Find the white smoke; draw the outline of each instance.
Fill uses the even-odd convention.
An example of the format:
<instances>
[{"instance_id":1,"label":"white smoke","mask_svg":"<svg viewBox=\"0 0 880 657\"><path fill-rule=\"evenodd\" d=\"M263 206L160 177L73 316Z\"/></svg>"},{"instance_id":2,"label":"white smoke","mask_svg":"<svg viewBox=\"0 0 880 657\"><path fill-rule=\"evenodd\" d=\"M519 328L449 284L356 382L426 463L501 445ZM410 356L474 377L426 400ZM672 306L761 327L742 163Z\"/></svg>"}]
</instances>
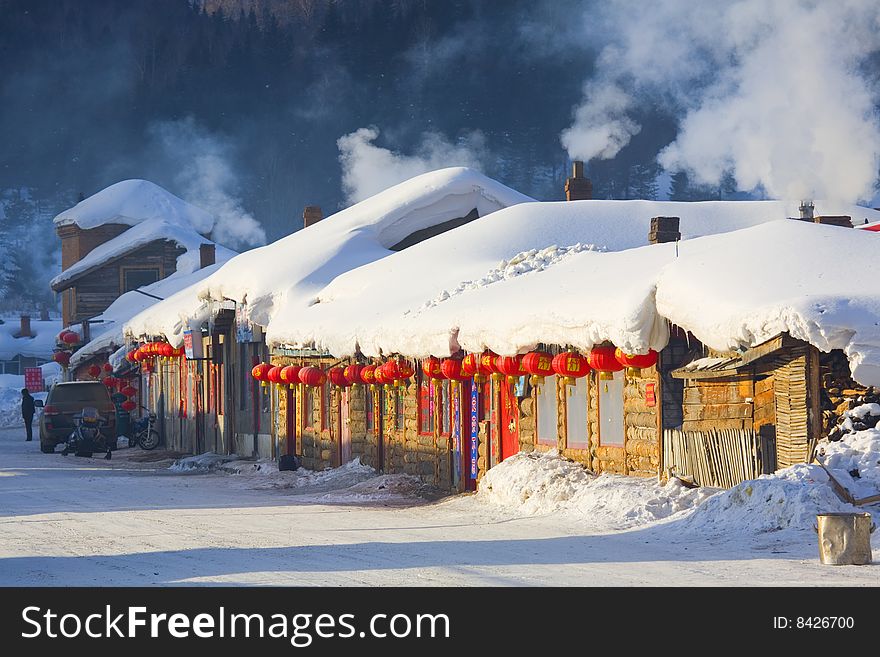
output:
<instances>
[{"instance_id":1,"label":"white smoke","mask_svg":"<svg viewBox=\"0 0 880 657\"><path fill-rule=\"evenodd\" d=\"M216 242L234 248L266 244L266 233L257 220L243 208L238 192L238 178L231 164L231 144L226 140L203 129L190 117L182 120L157 123L151 126L150 132L158 141L165 157L178 167L174 180L184 199L213 214L215 221L211 236Z\"/></svg>"},{"instance_id":2,"label":"white smoke","mask_svg":"<svg viewBox=\"0 0 880 657\"><path fill-rule=\"evenodd\" d=\"M358 129L337 139L342 169L342 183L347 203L356 203L405 180L429 171L452 166L464 166L478 168L485 157L485 140L480 132L470 133L458 143L452 143L438 133L425 133L414 155L405 155L377 146L373 142L379 137L379 130L374 127Z\"/></svg>"},{"instance_id":3,"label":"white smoke","mask_svg":"<svg viewBox=\"0 0 880 657\"><path fill-rule=\"evenodd\" d=\"M604 40L595 77L585 85L584 102L575 112L574 124L562 133L561 140L573 159L613 158L641 128L632 115L639 107L660 107L680 117L678 137L658 156L662 166L671 171L685 170L696 182L717 185L727 171L733 175L739 189L764 191L769 196L788 199L817 198L853 201L872 197L880 158L880 128L875 107L879 96L865 72L870 57L880 49L880 3L867 0L735 0L715 3L696 3L691 0L660 0L635 6L626 0L609 0L593 8L593 38Z\"/></svg>"}]
</instances>

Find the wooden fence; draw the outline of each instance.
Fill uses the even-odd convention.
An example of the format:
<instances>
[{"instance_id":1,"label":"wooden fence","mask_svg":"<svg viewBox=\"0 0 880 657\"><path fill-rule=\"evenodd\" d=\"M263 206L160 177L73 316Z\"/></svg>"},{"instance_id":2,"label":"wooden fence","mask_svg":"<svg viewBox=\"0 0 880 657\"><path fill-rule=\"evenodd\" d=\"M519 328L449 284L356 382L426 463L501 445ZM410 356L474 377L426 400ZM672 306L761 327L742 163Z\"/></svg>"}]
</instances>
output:
<instances>
[{"instance_id":1,"label":"wooden fence","mask_svg":"<svg viewBox=\"0 0 880 657\"><path fill-rule=\"evenodd\" d=\"M696 483L702 486L729 488L749 479L754 479L765 472L765 464L772 464L772 441L750 430L731 429L687 432L672 429L664 431L663 452L663 468L675 475L692 477Z\"/></svg>"}]
</instances>

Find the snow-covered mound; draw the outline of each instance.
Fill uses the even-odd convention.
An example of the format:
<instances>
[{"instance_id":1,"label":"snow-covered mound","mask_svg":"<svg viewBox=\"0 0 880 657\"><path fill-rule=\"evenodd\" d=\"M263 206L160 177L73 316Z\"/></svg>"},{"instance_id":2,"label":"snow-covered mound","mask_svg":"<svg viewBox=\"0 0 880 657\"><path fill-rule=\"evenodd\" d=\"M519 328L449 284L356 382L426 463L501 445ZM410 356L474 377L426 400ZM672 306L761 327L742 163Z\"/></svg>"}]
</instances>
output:
<instances>
[{"instance_id":1,"label":"snow-covered mound","mask_svg":"<svg viewBox=\"0 0 880 657\"><path fill-rule=\"evenodd\" d=\"M177 472L209 472L217 470L225 463L238 460L237 455L222 455L211 452L207 452L201 454L182 458L175 461L168 469Z\"/></svg>"},{"instance_id":2,"label":"snow-covered mound","mask_svg":"<svg viewBox=\"0 0 880 657\"><path fill-rule=\"evenodd\" d=\"M845 502L835 493L827 473L817 465L799 464L770 475L764 475L755 480L747 481L706 501L689 517L682 522L682 529L696 532L727 533L742 532L751 534L786 529L807 530L815 524L817 514L840 512L872 512L876 519L880 519L880 505L876 504L856 507ZM835 479L859 499L880 493L880 430L869 430L846 435L839 441L821 446L817 453Z\"/></svg>"},{"instance_id":3,"label":"snow-covered mound","mask_svg":"<svg viewBox=\"0 0 880 657\"><path fill-rule=\"evenodd\" d=\"M214 223L212 215L205 211L184 201L156 184L145 180L133 179L118 182L83 200L73 207L56 216L54 222L57 226L71 224L75 224L84 229L91 229L106 224L124 224L133 226L148 220L160 219L177 226L190 228L198 232L206 234L212 230Z\"/></svg>"},{"instance_id":4,"label":"snow-covered mound","mask_svg":"<svg viewBox=\"0 0 880 657\"><path fill-rule=\"evenodd\" d=\"M845 412L840 419L840 423L837 429L837 434L850 433L872 429L880 422L880 404L874 402L861 404Z\"/></svg>"},{"instance_id":5,"label":"snow-covered mound","mask_svg":"<svg viewBox=\"0 0 880 657\"><path fill-rule=\"evenodd\" d=\"M56 344L56 337L63 327L59 319L43 321L31 316L31 329L32 337L17 337L20 330L20 316L3 315L3 322L0 326L0 360L12 360L17 355L50 359Z\"/></svg>"},{"instance_id":6,"label":"snow-covered mound","mask_svg":"<svg viewBox=\"0 0 880 657\"><path fill-rule=\"evenodd\" d=\"M164 334L172 343L181 344L183 327L189 319L199 317L204 299L235 299L253 320L268 327L282 298L286 313L295 316L314 303L317 295L329 281L344 272L391 255L390 248L415 232L464 216L476 209L481 217L513 204L533 200L479 173L465 168L449 168L421 175L391 188L267 246L251 250L234 258L208 279L183 291L133 318L127 325L131 334Z\"/></svg>"},{"instance_id":7,"label":"snow-covered mound","mask_svg":"<svg viewBox=\"0 0 880 657\"><path fill-rule=\"evenodd\" d=\"M620 528L636 526L672 517L691 508L718 491L709 488L688 489L675 478L662 487L656 481L608 474L594 476L582 466L551 451L546 453L518 453L488 471L480 483L476 498L489 504L498 505L530 515L565 513L596 526Z\"/></svg>"}]
</instances>

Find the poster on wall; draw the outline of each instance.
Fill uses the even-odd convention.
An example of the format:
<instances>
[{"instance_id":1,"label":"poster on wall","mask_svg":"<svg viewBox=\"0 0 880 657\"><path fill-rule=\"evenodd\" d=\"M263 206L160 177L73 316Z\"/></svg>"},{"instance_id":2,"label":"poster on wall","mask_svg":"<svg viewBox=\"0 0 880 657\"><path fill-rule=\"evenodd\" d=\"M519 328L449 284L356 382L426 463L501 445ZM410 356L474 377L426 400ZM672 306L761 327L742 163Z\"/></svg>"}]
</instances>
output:
<instances>
[{"instance_id":1,"label":"poster on wall","mask_svg":"<svg viewBox=\"0 0 880 657\"><path fill-rule=\"evenodd\" d=\"M474 481L477 477L478 465L478 446L479 424L479 388L476 384L471 386L470 407L470 465L469 478Z\"/></svg>"},{"instance_id":2,"label":"poster on wall","mask_svg":"<svg viewBox=\"0 0 880 657\"><path fill-rule=\"evenodd\" d=\"M43 392L44 390L44 383L42 369L39 367L27 367L24 371L25 386L30 393Z\"/></svg>"}]
</instances>

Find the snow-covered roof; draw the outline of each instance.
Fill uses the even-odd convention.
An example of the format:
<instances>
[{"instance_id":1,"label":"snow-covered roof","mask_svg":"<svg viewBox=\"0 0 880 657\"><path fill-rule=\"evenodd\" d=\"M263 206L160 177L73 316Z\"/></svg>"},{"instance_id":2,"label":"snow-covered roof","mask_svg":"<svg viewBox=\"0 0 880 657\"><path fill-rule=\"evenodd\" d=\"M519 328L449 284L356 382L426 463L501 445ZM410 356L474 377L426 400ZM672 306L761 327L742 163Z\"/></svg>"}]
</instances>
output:
<instances>
[{"instance_id":1,"label":"snow-covered roof","mask_svg":"<svg viewBox=\"0 0 880 657\"><path fill-rule=\"evenodd\" d=\"M631 351L662 347L666 342L665 325L653 311L654 277L658 268L675 256L675 244L625 251L645 244L652 216L679 216L684 238L731 231L790 216L793 209L780 202L719 202L579 201L575 202L521 204L436 237L390 257L338 276L318 296L318 303L309 306L286 299L266 329L270 344L313 344L340 357L359 350L366 355L397 352L415 356L450 353L460 347L474 352L488 346L501 353L512 353L538 342L554 342L587 348L606 338ZM826 207L822 210L847 213L851 208ZM544 268L539 277L521 275ZM618 250L621 254L601 254L601 250Z\"/></svg>"},{"instance_id":2,"label":"snow-covered roof","mask_svg":"<svg viewBox=\"0 0 880 657\"><path fill-rule=\"evenodd\" d=\"M20 330L20 316L3 316L4 323L0 325L0 360L10 360L19 355L26 357L34 357L46 359L50 359L56 344L56 337L63 327L60 319L41 321L32 316L30 322L32 337L17 337Z\"/></svg>"},{"instance_id":3,"label":"snow-covered roof","mask_svg":"<svg viewBox=\"0 0 880 657\"><path fill-rule=\"evenodd\" d=\"M49 285L57 292L63 290L80 277L157 240L165 240L175 243L187 251L177 258L176 272L191 273L199 268L199 249L201 244L212 244L211 240L204 237L189 226L179 224L163 218L156 218L143 221L114 238L96 247L84 257L52 279ZM215 261L226 261L236 253L222 246L216 244Z\"/></svg>"},{"instance_id":4,"label":"snow-covered roof","mask_svg":"<svg viewBox=\"0 0 880 657\"><path fill-rule=\"evenodd\" d=\"M534 200L468 168L448 168L415 177L269 245L246 252L234 258L212 276L141 313L128 322L127 330L134 334L164 335L175 343L181 342L183 323L199 314L205 299L232 299L239 303L246 302L250 317L259 324L268 324L280 300L307 307L329 281L346 271L392 255L390 248L415 232L465 216L476 209L481 217L511 205Z\"/></svg>"},{"instance_id":5,"label":"snow-covered roof","mask_svg":"<svg viewBox=\"0 0 880 657\"><path fill-rule=\"evenodd\" d=\"M151 297L165 299L211 275L219 269L230 256L228 250L224 250L223 260L213 265L187 273L178 272L164 279L139 289L153 296L147 296L135 291L127 292L118 298L90 325L92 338L90 342L79 349L71 356L71 364L74 366L96 355L112 351L124 345L123 326L128 319L160 302Z\"/></svg>"},{"instance_id":6,"label":"snow-covered roof","mask_svg":"<svg viewBox=\"0 0 880 657\"><path fill-rule=\"evenodd\" d=\"M214 219L211 214L182 200L156 184L145 180L131 179L115 183L57 215L54 220L56 226L75 224L84 229L91 229L106 224L125 224L133 226L152 219L162 219L173 225L189 227L198 232L207 233L213 229Z\"/></svg>"}]
</instances>

